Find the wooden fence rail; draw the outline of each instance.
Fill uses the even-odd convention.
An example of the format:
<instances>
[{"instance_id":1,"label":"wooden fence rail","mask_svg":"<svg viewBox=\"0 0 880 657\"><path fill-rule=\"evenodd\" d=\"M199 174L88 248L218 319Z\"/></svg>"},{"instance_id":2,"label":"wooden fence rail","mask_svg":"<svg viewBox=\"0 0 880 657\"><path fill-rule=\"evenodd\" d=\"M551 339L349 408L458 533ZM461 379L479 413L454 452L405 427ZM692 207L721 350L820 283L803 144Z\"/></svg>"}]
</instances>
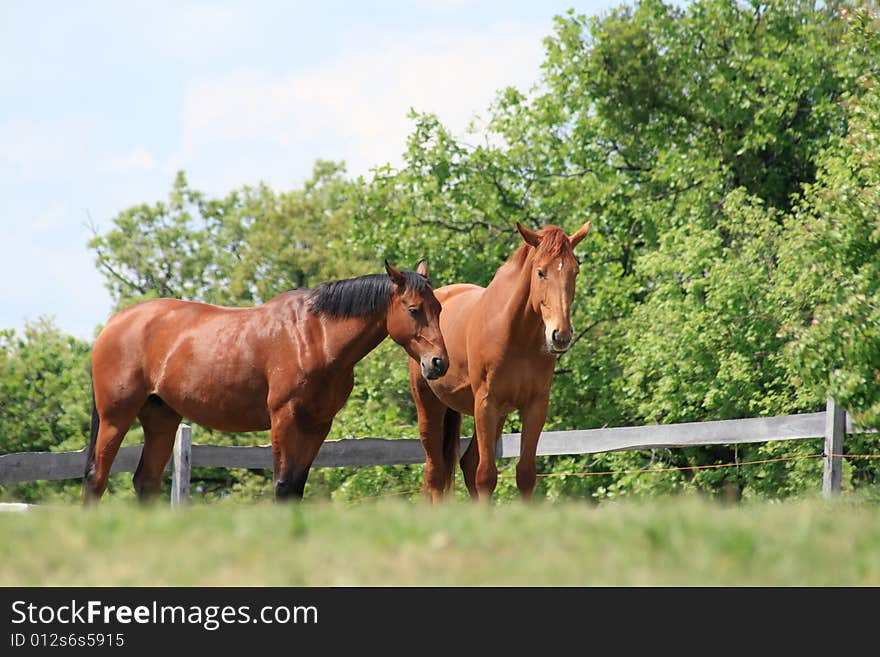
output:
<instances>
[{"instance_id":1,"label":"wooden fence rail","mask_svg":"<svg viewBox=\"0 0 880 657\"><path fill-rule=\"evenodd\" d=\"M823 484L823 495L832 496L840 492L843 443L844 434L859 431L852 426L848 415L829 399L826 411L808 414L662 425L543 432L538 445L538 455L589 454L616 451L750 443L777 440L794 440L825 437ZM267 446L225 446L192 444L191 428L182 424L178 430L170 468L172 472L172 505L182 504L189 498L190 472L192 467L236 467L252 469L272 468L271 448ZM424 463L424 454L420 442L414 439L359 438L324 442L312 467L399 465ZM62 480L82 477L85 464L85 449L72 452L26 452L0 455L0 485L37 480ZM120 448L111 472L133 472L137 467L142 445ZM520 433L502 435L495 450L498 458L519 457ZM470 439L462 439L463 451Z\"/></svg>"}]
</instances>

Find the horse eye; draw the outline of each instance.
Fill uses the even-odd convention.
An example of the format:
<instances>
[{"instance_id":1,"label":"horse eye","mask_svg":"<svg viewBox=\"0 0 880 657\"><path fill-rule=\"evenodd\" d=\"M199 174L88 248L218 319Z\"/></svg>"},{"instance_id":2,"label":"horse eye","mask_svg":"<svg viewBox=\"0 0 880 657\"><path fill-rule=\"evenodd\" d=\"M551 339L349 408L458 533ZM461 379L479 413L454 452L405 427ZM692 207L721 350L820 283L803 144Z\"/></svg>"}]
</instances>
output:
<instances>
[{"instance_id":1,"label":"horse eye","mask_svg":"<svg viewBox=\"0 0 880 657\"><path fill-rule=\"evenodd\" d=\"M409 306L408 311L411 316L415 317L418 315L419 309L416 307L410 307Z\"/></svg>"},{"instance_id":2,"label":"horse eye","mask_svg":"<svg viewBox=\"0 0 880 657\"><path fill-rule=\"evenodd\" d=\"M538 268L537 273L540 279L541 278L546 278L546 275L544 271Z\"/></svg>"}]
</instances>

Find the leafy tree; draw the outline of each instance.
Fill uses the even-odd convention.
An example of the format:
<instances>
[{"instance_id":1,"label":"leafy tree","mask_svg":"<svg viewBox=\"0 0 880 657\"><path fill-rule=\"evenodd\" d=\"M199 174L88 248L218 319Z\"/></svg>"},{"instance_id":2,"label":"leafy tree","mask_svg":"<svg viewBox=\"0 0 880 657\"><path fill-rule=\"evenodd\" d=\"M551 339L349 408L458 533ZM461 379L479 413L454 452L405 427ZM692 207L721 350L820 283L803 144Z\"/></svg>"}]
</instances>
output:
<instances>
[{"instance_id":1,"label":"leafy tree","mask_svg":"<svg viewBox=\"0 0 880 657\"><path fill-rule=\"evenodd\" d=\"M800 391L781 350L785 343L776 277L778 250L787 239L785 217L804 184L813 184L823 150L846 131L847 115L842 105L869 56L841 38L840 4L818 6L813 2L704 0L679 8L652 0L592 19L570 13L557 19L555 33L546 40L547 53L540 84L529 93L507 88L498 94L481 135L475 129L467 143L452 136L436 117L418 114L402 170L379 169L355 216L355 231L397 257L416 257L418 250L439 251L435 269L440 283L470 281L484 284L518 242L512 223L517 220L535 227L552 222L572 230L591 215L594 229L582 248L582 266L573 319L581 331L572 351L561 359L547 426L561 428L717 419L820 409L825 393ZM642 476L571 480L565 489L599 497L652 487L697 485L713 491L731 485L756 492L801 491L818 471L815 463L793 466L678 474ZM773 444L735 449L720 448L582 458L559 467L626 469L648 465L698 465L760 457L777 449ZM796 452L816 451L814 443L785 447ZM786 489L786 472L797 483Z\"/></svg>"},{"instance_id":2,"label":"leafy tree","mask_svg":"<svg viewBox=\"0 0 880 657\"><path fill-rule=\"evenodd\" d=\"M62 333L50 319L42 318L25 326L21 334L9 329L0 331L0 453L27 451L61 451L82 448L82 436L88 435L91 409L89 362L90 344ZM39 499L49 491L60 489L58 485L30 482L10 487L4 494L27 500Z\"/></svg>"},{"instance_id":3,"label":"leafy tree","mask_svg":"<svg viewBox=\"0 0 880 657\"><path fill-rule=\"evenodd\" d=\"M805 193L788 220L787 240L780 252L779 292L787 319L782 331L791 340L785 352L795 373L800 396L810 398L827 392L852 413L859 425L880 428L880 138L880 19L877 12L864 9L851 14L848 41L868 64L844 102L848 128L846 135L833 139L820 156L818 180L805 186ZM863 436L849 443L849 452L876 452L880 443L875 437ZM877 467L858 467L859 478L878 481Z\"/></svg>"},{"instance_id":4,"label":"leafy tree","mask_svg":"<svg viewBox=\"0 0 880 657\"><path fill-rule=\"evenodd\" d=\"M62 333L50 319L43 318L26 324L21 335L10 329L0 331L0 399L3 403L0 418L0 453L68 447L70 439L79 439L83 432L88 432L91 405L90 398L83 404L83 391L90 390L88 363L90 348L88 343Z\"/></svg>"},{"instance_id":5,"label":"leafy tree","mask_svg":"<svg viewBox=\"0 0 880 657\"><path fill-rule=\"evenodd\" d=\"M97 233L88 245L95 250L97 265L105 277L109 291L119 308L150 297L175 297L212 303L239 305L262 302L290 288L312 286L326 279L361 273L368 251L347 240L353 182L345 180L343 166L319 160L303 188L280 194L264 184L234 190L222 198L211 198L190 187L183 172L178 173L167 202L136 205L113 218L113 228L105 233Z\"/></svg>"}]
</instances>

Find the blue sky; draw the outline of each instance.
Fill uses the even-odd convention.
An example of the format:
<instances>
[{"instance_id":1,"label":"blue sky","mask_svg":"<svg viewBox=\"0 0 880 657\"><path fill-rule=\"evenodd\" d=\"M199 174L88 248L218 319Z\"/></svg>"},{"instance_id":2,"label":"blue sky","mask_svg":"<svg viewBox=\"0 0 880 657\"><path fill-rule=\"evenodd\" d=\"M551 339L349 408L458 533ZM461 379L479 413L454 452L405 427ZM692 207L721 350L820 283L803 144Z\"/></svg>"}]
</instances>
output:
<instances>
[{"instance_id":1,"label":"blue sky","mask_svg":"<svg viewBox=\"0 0 880 657\"><path fill-rule=\"evenodd\" d=\"M408 2L175 2L160 0L115 2L2 0L0 14L0 328L21 328L26 320L51 315L63 330L90 340L97 325L106 321L112 306L87 244L89 217L104 231L118 212L134 204L164 199L178 169L184 169L192 186L216 195L262 180L281 190L300 185L317 157L345 161L351 174L367 173L372 166L399 160L410 125L406 115L410 108L434 112L458 134L489 104L495 91L510 84L525 90L538 80L543 38L552 31L553 16L573 7L580 13L596 14L622 3L605 0L574 2L427 0Z\"/></svg>"}]
</instances>

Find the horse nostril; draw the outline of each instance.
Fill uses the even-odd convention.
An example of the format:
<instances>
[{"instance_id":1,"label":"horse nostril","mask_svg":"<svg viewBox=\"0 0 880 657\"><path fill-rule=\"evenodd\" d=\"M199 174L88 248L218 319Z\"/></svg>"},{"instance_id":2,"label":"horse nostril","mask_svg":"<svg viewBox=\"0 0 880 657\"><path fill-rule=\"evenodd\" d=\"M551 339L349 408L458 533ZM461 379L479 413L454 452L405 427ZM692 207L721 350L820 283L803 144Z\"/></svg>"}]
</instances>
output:
<instances>
[{"instance_id":1,"label":"horse nostril","mask_svg":"<svg viewBox=\"0 0 880 657\"><path fill-rule=\"evenodd\" d=\"M571 340L571 332L563 332L558 329L554 329L551 334L551 342L554 348L558 350L563 351L567 349Z\"/></svg>"},{"instance_id":2,"label":"horse nostril","mask_svg":"<svg viewBox=\"0 0 880 657\"><path fill-rule=\"evenodd\" d=\"M427 379L432 380L442 376L448 371L448 360L442 357L433 357L428 360L423 360L422 362L423 374Z\"/></svg>"}]
</instances>

